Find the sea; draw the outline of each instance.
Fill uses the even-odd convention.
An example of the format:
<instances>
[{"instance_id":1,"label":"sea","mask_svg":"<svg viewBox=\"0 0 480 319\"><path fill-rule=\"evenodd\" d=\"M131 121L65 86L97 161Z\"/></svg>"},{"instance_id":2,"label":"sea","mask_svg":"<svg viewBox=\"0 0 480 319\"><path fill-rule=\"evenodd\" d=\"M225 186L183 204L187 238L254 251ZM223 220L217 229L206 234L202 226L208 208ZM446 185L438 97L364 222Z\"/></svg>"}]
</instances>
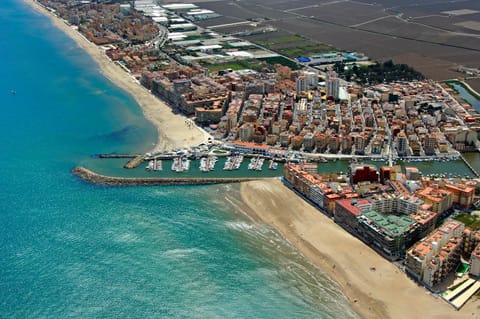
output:
<instances>
[{"instance_id":1,"label":"sea","mask_svg":"<svg viewBox=\"0 0 480 319\"><path fill-rule=\"evenodd\" d=\"M144 117L134 99L103 77L94 61L48 19L19 0L1 0L0 5L0 107L0 318L358 318L336 285L269 226L249 219L239 198L238 186L103 187L82 182L70 172L75 166L92 162L92 155L99 153L128 153L148 151L156 140L156 130Z\"/></svg>"}]
</instances>

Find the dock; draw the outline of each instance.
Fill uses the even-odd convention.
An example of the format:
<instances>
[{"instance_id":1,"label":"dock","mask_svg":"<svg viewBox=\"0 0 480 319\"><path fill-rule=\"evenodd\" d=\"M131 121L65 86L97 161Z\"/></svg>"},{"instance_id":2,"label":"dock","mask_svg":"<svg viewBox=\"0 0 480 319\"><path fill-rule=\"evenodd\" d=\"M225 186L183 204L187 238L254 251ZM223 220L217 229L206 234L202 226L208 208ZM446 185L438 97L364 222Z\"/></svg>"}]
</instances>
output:
<instances>
[{"instance_id":1,"label":"dock","mask_svg":"<svg viewBox=\"0 0 480 319\"><path fill-rule=\"evenodd\" d=\"M472 166L464 157L464 156L460 154L460 157L462 160L466 165L473 173L477 178L480 177L480 175Z\"/></svg>"}]
</instances>

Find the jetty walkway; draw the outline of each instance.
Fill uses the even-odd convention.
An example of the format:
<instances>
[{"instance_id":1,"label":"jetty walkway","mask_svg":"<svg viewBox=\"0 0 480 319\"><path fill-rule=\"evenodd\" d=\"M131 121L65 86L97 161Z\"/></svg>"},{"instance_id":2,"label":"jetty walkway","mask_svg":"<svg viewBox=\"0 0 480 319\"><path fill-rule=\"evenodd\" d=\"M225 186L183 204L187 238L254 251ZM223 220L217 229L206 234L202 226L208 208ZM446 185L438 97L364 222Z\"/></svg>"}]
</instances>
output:
<instances>
[{"instance_id":1,"label":"jetty walkway","mask_svg":"<svg viewBox=\"0 0 480 319\"><path fill-rule=\"evenodd\" d=\"M463 155L460 155L460 157L466 165L473 173L477 178L480 177L480 175L472 166L465 158Z\"/></svg>"},{"instance_id":2,"label":"jetty walkway","mask_svg":"<svg viewBox=\"0 0 480 319\"><path fill-rule=\"evenodd\" d=\"M119 177L108 176L99 174L84 167L78 166L73 169L72 173L83 180L97 185L114 186L144 186L167 185L201 185L210 184L233 183L263 179L270 179L268 178L191 178L184 178L180 177L176 178L141 178Z\"/></svg>"}]
</instances>

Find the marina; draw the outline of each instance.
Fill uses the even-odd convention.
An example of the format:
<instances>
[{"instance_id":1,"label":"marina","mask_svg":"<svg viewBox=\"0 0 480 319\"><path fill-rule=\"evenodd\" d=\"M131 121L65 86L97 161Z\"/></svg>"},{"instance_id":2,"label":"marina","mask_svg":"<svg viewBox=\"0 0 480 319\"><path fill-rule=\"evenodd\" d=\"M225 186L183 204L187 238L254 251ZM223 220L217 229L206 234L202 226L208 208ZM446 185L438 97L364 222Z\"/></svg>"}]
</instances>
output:
<instances>
[{"instance_id":1,"label":"marina","mask_svg":"<svg viewBox=\"0 0 480 319\"><path fill-rule=\"evenodd\" d=\"M90 158L81 164L105 175L124 177L153 177L152 173L159 177L173 177L180 172L187 177L205 177L208 173L208 177L278 177L282 176L284 163L273 159L265 159L268 165L268 169L263 169L263 165L261 170L255 170L256 162L261 159L257 156L251 156L243 155L243 159L241 163L236 160L238 169L234 169L233 158L236 156L228 156L222 157L211 155L205 155L197 159L189 159L189 169L175 170L167 169L152 171L145 169L149 162L152 158L143 162L145 164L133 169L124 169L125 159L119 158ZM480 153L467 153L463 155L466 162L460 159L456 160L442 161L427 161L397 160L395 164L400 165L403 169L406 167L417 167L423 176L436 177L450 177L454 178L475 177L472 171L466 164L467 161L471 167L476 170L480 170ZM317 169L319 174L348 172L350 161L345 159L331 159L327 161L317 162ZM160 162L159 158L162 158L161 162L163 167L172 167L174 160L179 156L171 156L169 157L157 157L158 164ZM367 159L363 159L358 163L373 164L379 169L386 162ZM270 169L270 161L274 161L272 163ZM248 165L242 163L248 161ZM205 168L208 162L208 170ZM201 164L203 160L206 164ZM226 167L232 169L223 169Z\"/></svg>"},{"instance_id":2,"label":"marina","mask_svg":"<svg viewBox=\"0 0 480 319\"><path fill-rule=\"evenodd\" d=\"M235 156L231 156L227 157L227 159L224 165L223 171L224 170L231 171L240 169L240 167L242 163L244 158L243 155L237 155Z\"/></svg>"}]
</instances>

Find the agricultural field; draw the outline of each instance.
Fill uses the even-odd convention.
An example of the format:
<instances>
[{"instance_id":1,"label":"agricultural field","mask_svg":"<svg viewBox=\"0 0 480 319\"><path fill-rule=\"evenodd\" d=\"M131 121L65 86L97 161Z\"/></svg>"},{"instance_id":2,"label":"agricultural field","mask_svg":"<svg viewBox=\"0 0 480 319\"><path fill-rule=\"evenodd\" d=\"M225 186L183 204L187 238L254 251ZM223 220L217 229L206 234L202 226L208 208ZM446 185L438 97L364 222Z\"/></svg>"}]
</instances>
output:
<instances>
[{"instance_id":1,"label":"agricultural field","mask_svg":"<svg viewBox=\"0 0 480 319\"><path fill-rule=\"evenodd\" d=\"M395 63L408 63L432 79L441 80L462 75L453 71L456 65L464 65L468 67L479 67L480 43L480 33L475 29L480 28L480 1L476 0L455 1L445 0L366 0L355 1L303 0L294 1L278 0L249 0L233 1L200 2L201 7L215 11L234 21L264 20L259 26L271 25L277 32L248 36L244 38L291 57L323 52L329 47L345 51L359 51L374 59L381 61L393 59ZM237 25L226 28L219 28L215 31L231 34L235 30L248 30L249 25ZM295 41L302 38L306 41ZM290 44L287 39L293 40Z\"/></svg>"},{"instance_id":2,"label":"agricultural field","mask_svg":"<svg viewBox=\"0 0 480 319\"><path fill-rule=\"evenodd\" d=\"M466 81L475 91L480 93L480 79L471 79L473 80L468 80Z\"/></svg>"},{"instance_id":3,"label":"agricultural field","mask_svg":"<svg viewBox=\"0 0 480 319\"><path fill-rule=\"evenodd\" d=\"M233 17L228 17L222 16L216 18L199 21L198 21L194 23L198 25L205 28L218 25L222 25L227 24L236 23L244 21L244 20L239 18Z\"/></svg>"},{"instance_id":4,"label":"agricultural field","mask_svg":"<svg viewBox=\"0 0 480 319\"><path fill-rule=\"evenodd\" d=\"M291 58L295 58L301 56L309 56L314 54L318 54L328 52L335 51L335 48L327 45L315 42L298 35L291 35L277 36L277 37L270 35L271 36L266 36L261 39L257 38L256 40L252 39L250 40L266 48Z\"/></svg>"},{"instance_id":5,"label":"agricultural field","mask_svg":"<svg viewBox=\"0 0 480 319\"><path fill-rule=\"evenodd\" d=\"M389 14L385 12L380 8L358 3L349 3L346 7L344 2L340 2L335 4L321 5L314 7L310 7L293 11L292 12L308 17L314 17L317 19L334 23L339 23L343 25L351 26L367 22L373 20L389 16Z\"/></svg>"},{"instance_id":6,"label":"agricultural field","mask_svg":"<svg viewBox=\"0 0 480 319\"><path fill-rule=\"evenodd\" d=\"M221 63L210 64L206 63L202 63L202 66L208 68L209 72L212 73L216 73L220 71L229 69L234 70L251 69L256 70L260 70L262 67L262 62L255 60L238 60L229 62Z\"/></svg>"}]
</instances>

